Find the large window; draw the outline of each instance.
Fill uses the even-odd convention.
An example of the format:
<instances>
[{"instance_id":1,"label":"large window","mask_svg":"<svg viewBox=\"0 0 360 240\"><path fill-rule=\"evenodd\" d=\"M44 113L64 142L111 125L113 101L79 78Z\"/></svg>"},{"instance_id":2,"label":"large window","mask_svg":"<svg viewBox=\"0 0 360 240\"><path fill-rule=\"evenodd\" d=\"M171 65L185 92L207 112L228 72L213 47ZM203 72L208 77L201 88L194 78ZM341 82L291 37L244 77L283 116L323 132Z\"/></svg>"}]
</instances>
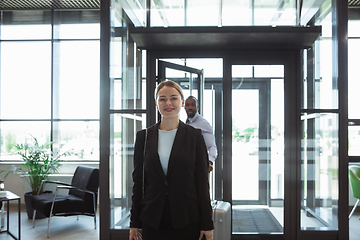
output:
<instances>
[{"instance_id":1,"label":"large window","mask_svg":"<svg viewBox=\"0 0 360 240\"><path fill-rule=\"evenodd\" d=\"M142 73L142 68L147 69L142 64L142 57L146 60L145 53L137 49L136 45L128 35L128 26L126 21L127 17L121 9L114 9L111 13L111 27L113 35L110 40L110 64L109 68L110 86L110 95L105 94L109 99L109 133L105 130L108 126L101 130L104 136L108 135L110 139L109 172L109 188L111 213L110 222L110 228L115 229L121 229L129 226L129 217L131 205L133 160L135 136L136 138L136 132L146 127L146 94L145 69ZM101 87L107 84L103 81ZM119 7L112 1L113 6ZM107 117L102 116L105 120ZM116 14L121 12L124 14ZM106 156L105 160L109 159Z\"/></svg>"},{"instance_id":2,"label":"large window","mask_svg":"<svg viewBox=\"0 0 360 240\"><path fill-rule=\"evenodd\" d=\"M360 80L359 72L357 63L359 58L360 50L360 20L353 20L349 22L349 27L348 25L349 32L348 49L349 47L348 56L348 65L349 97L349 106L348 104L349 111L348 115L350 120L349 132L349 156L358 157L353 160L360 162L359 156L360 158L360 113L358 105L360 98L358 92Z\"/></svg>"},{"instance_id":3,"label":"large window","mask_svg":"<svg viewBox=\"0 0 360 240\"><path fill-rule=\"evenodd\" d=\"M0 127L1 146L0 161L7 161L19 160L20 156L14 155L14 144L30 141L32 136L36 137L41 144L52 141L54 152L71 150L74 154L61 160L68 161L99 161L99 127L100 31L100 15L98 10L76 11L35 11L30 10L26 11L1 11L0 38Z\"/></svg>"},{"instance_id":4,"label":"large window","mask_svg":"<svg viewBox=\"0 0 360 240\"><path fill-rule=\"evenodd\" d=\"M302 83L302 96L301 123L302 127L301 152L301 182L302 186L301 193L301 229L305 231L314 230L336 230L339 228L338 221L338 197L339 169L338 165L339 157L339 105L338 101L339 91L339 83L331 70L334 59L332 21L332 14L330 13L325 18L321 18L315 22L317 25L322 26L322 32L321 36L315 43L313 48L304 50L304 73ZM326 3L330 6L330 1Z\"/></svg>"}]
</instances>

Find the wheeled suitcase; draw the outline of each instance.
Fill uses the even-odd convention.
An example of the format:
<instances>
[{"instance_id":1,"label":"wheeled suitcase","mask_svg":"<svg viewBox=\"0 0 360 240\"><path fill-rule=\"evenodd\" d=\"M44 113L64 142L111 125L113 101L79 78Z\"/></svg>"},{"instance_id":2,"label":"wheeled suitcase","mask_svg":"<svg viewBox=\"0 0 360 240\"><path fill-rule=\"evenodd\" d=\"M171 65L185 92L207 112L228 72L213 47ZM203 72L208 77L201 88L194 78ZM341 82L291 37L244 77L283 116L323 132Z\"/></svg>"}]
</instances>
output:
<instances>
[{"instance_id":1,"label":"wheeled suitcase","mask_svg":"<svg viewBox=\"0 0 360 240\"><path fill-rule=\"evenodd\" d=\"M212 203L213 215L214 229L213 240L230 240L231 238L231 206L229 202L227 202L214 200L210 203Z\"/></svg>"}]
</instances>

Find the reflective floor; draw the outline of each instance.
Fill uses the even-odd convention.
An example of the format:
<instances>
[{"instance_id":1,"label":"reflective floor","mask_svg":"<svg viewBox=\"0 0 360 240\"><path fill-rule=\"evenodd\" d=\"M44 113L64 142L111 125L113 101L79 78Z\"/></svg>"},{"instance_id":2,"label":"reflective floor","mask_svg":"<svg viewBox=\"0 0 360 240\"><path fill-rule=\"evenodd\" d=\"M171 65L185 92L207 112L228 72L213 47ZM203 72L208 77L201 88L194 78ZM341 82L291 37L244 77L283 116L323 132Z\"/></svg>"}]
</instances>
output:
<instances>
[{"instance_id":1,"label":"reflective floor","mask_svg":"<svg viewBox=\"0 0 360 240\"><path fill-rule=\"evenodd\" d=\"M360 212L355 212L349 221L349 239L352 240L356 240L360 239L360 221L359 216L360 218Z\"/></svg>"},{"instance_id":2,"label":"reflective floor","mask_svg":"<svg viewBox=\"0 0 360 240\"><path fill-rule=\"evenodd\" d=\"M97 229L94 229L94 218L87 216L80 216L78 221L76 216L71 216L69 217L53 217L51 220L50 239L54 240L65 239L69 240L76 239L80 239L95 240L99 239L99 218L97 215ZM35 224L35 228L32 227L32 220L28 219L24 206L22 206L21 221L21 240L47 240L47 231L48 219L40 219L36 220ZM17 237L18 235L18 217L17 208L10 205L10 225L9 230ZM9 234L5 233L0 233L0 240L14 240ZM5 215L5 230L6 228L6 213ZM4 228L0 229L4 231Z\"/></svg>"},{"instance_id":3,"label":"reflective floor","mask_svg":"<svg viewBox=\"0 0 360 240\"><path fill-rule=\"evenodd\" d=\"M93 217L80 216L78 221L75 215L71 217L54 217L51 221L51 232L50 239L54 240L65 239L82 239L95 240L99 239L99 217L97 217L97 229L94 229L93 221ZM35 228L32 227L32 221L28 219L24 208L21 217L21 239L26 240L47 240L47 219L36 220ZM350 231L349 229L350 240L360 240L360 212L355 212L350 221ZM18 233L18 222L16 208L10 207L10 230L16 237ZM13 238L9 235L5 233L0 233L0 240L12 240ZM282 223L280 216L281 214L272 211L282 225ZM5 216L5 222L6 220L6 214Z\"/></svg>"}]
</instances>

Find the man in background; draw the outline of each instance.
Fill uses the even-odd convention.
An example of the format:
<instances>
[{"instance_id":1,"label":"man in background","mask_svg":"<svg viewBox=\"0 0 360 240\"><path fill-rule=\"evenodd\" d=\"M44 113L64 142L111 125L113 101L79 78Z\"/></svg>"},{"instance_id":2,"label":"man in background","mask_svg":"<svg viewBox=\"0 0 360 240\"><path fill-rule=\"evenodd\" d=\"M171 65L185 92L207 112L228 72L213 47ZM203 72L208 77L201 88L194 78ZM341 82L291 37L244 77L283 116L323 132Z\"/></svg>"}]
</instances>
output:
<instances>
[{"instance_id":1,"label":"man in background","mask_svg":"<svg viewBox=\"0 0 360 240\"><path fill-rule=\"evenodd\" d=\"M213 165L215 160L217 156L217 148L213 131L212 127L208 121L202 116L198 113L199 106L198 101L194 96L190 96L186 99L185 104L185 110L187 114L187 118L186 123L194 127L194 128L201 129L204 138L208 153L209 159L209 171L210 173L213 169Z\"/></svg>"}]
</instances>

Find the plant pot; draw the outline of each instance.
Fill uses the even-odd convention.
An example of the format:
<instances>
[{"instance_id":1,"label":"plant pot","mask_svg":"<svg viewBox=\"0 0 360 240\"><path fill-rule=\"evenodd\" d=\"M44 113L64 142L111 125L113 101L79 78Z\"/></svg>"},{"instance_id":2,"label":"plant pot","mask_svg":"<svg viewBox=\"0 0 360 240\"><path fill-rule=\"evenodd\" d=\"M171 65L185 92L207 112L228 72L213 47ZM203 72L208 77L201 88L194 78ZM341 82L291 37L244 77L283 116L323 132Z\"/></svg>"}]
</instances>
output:
<instances>
[{"instance_id":1,"label":"plant pot","mask_svg":"<svg viewBox=\"0 0 360 240\"><path fill-rule=\"evenodd\" d=\"M25 200L25 204L26 210L28 217L28 219L33 219L33 215L34 209L32 207L32 196L33 196L32 192L26 192L24 195ZM35 220L36 219L41 219L46 218L46 216L39 212L36 212ZM50 191L45 191L45 193L48 193L52 191Z\"/></svg>"}]
</instances>

